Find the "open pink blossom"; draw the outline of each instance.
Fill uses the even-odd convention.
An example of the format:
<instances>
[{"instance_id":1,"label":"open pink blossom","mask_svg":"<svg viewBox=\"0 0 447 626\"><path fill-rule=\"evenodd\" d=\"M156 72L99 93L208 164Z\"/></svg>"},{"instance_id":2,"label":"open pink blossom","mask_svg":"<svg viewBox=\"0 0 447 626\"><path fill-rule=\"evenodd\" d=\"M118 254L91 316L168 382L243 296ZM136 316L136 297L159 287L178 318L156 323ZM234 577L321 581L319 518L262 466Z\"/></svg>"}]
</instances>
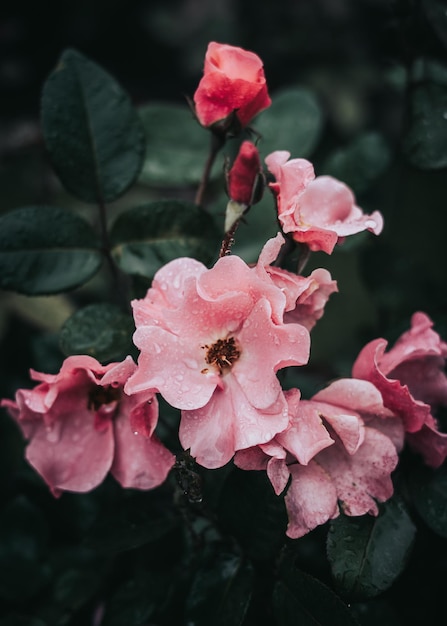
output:
<instances>
[{"instance_id":1,"label":"open pink blossom","mask_svg":"<svg viewBox=\"0 0 447 626\"><path fill-rule=\"evenodd\" d=\"M260 275L267 275L277 287L281 289L287 298L284 316L284 322L299 323L310 331L323 314L325 306L331 294L338 291L337 283L327 270L320 268L315 270L307 277L294 274L284 269L270 265L276 258L285 240L279 232L276 237L269 240L261 253L257 266L257 270Z\"/></svg>"},{"instance_id":2,"label":"open pink blossom","mask_svg":"<svg viewBox=\"0 0 447 626\"><path fill-rule=\"evenodd\" d=\"M90 356L69 356L64 362L59 373L54 375L41 373L31 370L31 377L40 383L34 388L17 390L15 401L3 400L2 404L17 421L28 443L25 457L47 483L54 495L58 496L63 491L86 492L99 485L109 471L122 486L141 489L149 489L157 486L165 480L175 460L173 455L155 438L154 431L158 418L158 404L155 395L147 391L130 396L123 393L124 383L137 367L129 356L122 362L103 366Z\"/></svg>"},{"instance_id":3,"label":"open pink blossom","mask_svg":"<svg viewBox=\"0 0 447 626\"><path fill-rule=\"evenodd\" d=\"M287 535L293 538L299 538L314 528L339 515L339 506L348 515L378 514L377 501L386 501L394 492L390 475L398 461L397 452L402 448L403 430L401 421L385 408L380 394L371 383L350 379L344 379L335 382L308 401L301 400L298 390L286 391L290 420L289 427L266 444L238 452L235 457L235 464L242 469L262 469L266 470L275 492L281 494L291 479L285 497L289 520Z\"/></svg>"},{"instance_id":4,"label":"open pink blossom","mask_svg":"<svg viewBox=\"0 0 447 626\"><path fill-rule=\"evenodd\" d=\"M434 412L438 406L447 405L447 378L444 371L447 354L447 345L432 328L433 324L429 317L423 313L419 312L413 315L410 330L402 334L393 347L386 353L387 341L383 339L376 339L366 345L357 357L353 369L353 377L371 381L381 392L385 406L402 417L409 444L423 456L427 464L433 467L439 467L447 456L447 433L438 432Z\"/></svg>"},{"instance_id":5,"label":"open pink blossom","mask_svg":"<svg viewBox=\"0 0 447 626\"><path fill-rule=\"evenodd\" d=\"M353 193L346 185L330 176L315 177L313 166L309 161L300 158L288 160L291 154L286 151L275 151L266 157L265 161L270 172L274 175L276 180L269 185L277 199L279 220L285 233L290 233L297 242L304 243L313 251L321 250L331 255L336 243L342 243L346 236L368 230L377 235L383 230L383 216L377 211L370 215L365 215L360 208L356 206Z\"/></svg>"},{"instance_id":6,"label":"open pink blossom","mask_svg":"<svg viewBox=\"0 0 447 626\"><path fill-rule=\"evenodd\" d=\"M195 110L199 121L203 126L208 127L227 118L234 113L241 127L246 126L259 112L270 106L271 100L268 94L262 61L255 53L230 45L210 42L207 49L204 66L204 74L194 95Z\"/></svg>"},{"instance_id":7,"label":"open pink blossom","mask_svg":"<svg viewBox=\"0 0 447 626\"><path fill-rule=\"evenodd\" d=\"M159 270L145 298L132 302L136 327L134 341L141 351L136 372L124 387L130 393L152 390L160 392L171 405L182 410L179 435L181 443L201 465L210 468L221 467L230 460L235 451L269 441L288 424L287 404L276 374L278 369L291 365L301 365L307 362L310 344L308 331L302 325L282 323L287 297L265 274L261 275L236 255L220 258L211 270L195 260L186 258L176 259Z\"/></svg>"}]
</instances>

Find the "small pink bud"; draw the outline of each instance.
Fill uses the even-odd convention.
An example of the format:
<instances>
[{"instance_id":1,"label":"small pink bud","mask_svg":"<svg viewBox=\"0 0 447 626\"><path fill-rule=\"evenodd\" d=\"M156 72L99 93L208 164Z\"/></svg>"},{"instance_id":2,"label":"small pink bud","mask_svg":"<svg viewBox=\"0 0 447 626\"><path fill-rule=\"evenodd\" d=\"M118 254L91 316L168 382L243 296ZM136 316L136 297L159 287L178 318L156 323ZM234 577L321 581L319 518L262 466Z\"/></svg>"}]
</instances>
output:
<instances>
[{"instance_id":1,"label":"small pink bud","mask_svg":"<svg viewBox=\"0 0 447 626\"><path fill-rule=\"evenodd\" d=\"M260 200L262 193L262 186L260 194L258 190L258 185L259 181L262 176L259 152L255 145L249 141L244 141L241 145L238 154L228 175L228 193L231 200L249 206Z\"/></svg>"}]
</instances>

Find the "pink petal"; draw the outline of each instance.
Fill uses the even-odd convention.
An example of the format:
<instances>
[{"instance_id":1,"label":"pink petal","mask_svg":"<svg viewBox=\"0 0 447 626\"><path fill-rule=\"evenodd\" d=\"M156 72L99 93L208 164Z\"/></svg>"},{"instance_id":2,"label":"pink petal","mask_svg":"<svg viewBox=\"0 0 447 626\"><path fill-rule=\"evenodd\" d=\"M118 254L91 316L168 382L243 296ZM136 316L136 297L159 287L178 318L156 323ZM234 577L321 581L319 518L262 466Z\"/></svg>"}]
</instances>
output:
<instances>
[{"instance_id":1,"label":"pink petal","mask_svg":"<svg viewBox=\"0 0 447 626\"><path fill-rule=\"evenodd\" d=\"M354 455L349 455L341 445L335 445L321 452L316 460L331 478L336 489L338 499L341 501L344 512L349 515L361 515L368 513L377 515L378 509L376 501L384 501L391 497L393 490L393 485L391 479L391 473L396 467L398 460L397 452L392 442L383 434L371 428L365 427L365 440Z\"/></svg>"},{"instance_id":2,"label":"pink petal","mask_svg":"<svg viewBox=\"0 0 447 626\"><path fill-rule=\"evenodd\" d=\"M130 399L122 403L121 411L114 422L115 446L115 453L111 470L112 474L123 487L142 489L151 489L164 482L175 461L175 456L153 435L134 434L129 416L129 409ZM149 421L156 422L158 415L158 404L155 399L147 407L153 414ZM138 404L133 410L138 410Z\"/></svg>"},{"instance_id":3,"label":"pink petal","mask_svg":"<svg viewBox=\"0 0 447 626\"><path fill-rule=\"evenodd\" d=\"M201 373L207 366L204 352L199 343L193 346L187 336L183 339L160 328L147 326L142 326L135 331L134 342L141 351L138 362L138 368L135 374L131 376L124 388L127 394L133 394L146 390L155 390L160 392L169 404L177 408L194 409L205 405L210 399L219 380L219 376L210 370L208 374Z\"/></svg>"},{"instance_id":4,"label":"pink petal","mask_svg":"<svg viewBox=\"0 0 447 626\"><path fill-rule=\"evenodd\" d=\"M257 446L236 451L234 458L234 464L241 469L250 471L255 470L266 470L269 459L268 455L262 451L261 447Z\"/></svg>"},{"instance_id":5,"label":"pink petal","mask_svg":"<svg viewBox=\"0 0 447 626\"><path fill-rule=\"evenodd\" d=\"M297 458L302 465L307 465L314 456L323 449L333 444L334 440L330 436L321 419L320 415L316 406L309 402L301 401L298 390L286 391L286 397L289 411L289 415L291 422L287 429L276 436L276 440Z\"/></svg>"},{"instance_id":6,"label":"pink petal","mask_svg":"<svg viewBox=\"0 0 447 626\"><path fill-rule=\"evenodd\" d=\"M318 463L312 461L306 466L295 464L289 467L292 478L292 482L287 491L285 500L289 521L286 533L292 539L301 537L314 528L339 515L336 490L328 474Z\"/></svg>"},{"instance_id":7,"label":"pink petal","mask_svg":"<svg viewBox=\"0 0 447 626\"><path fill-rule=\"evenodd\" d=\"M430 406L414 399L411 394L407 386L401 384L399 380L389 379L380 369L379 364L382 358L387 342L383 339L378 339L371 342L364 347L358 356L353 367L353 376L359 378L367 380L377 387L381 394L383 399L384 405L394 413L400 415L405 425L405 429L410 432L418 431L431 417L430 410Z\"/></svg>"},{"instance_id":8,"label":"pink petal","mask_svg":"<svg viewBox=\"0 0 447 626\"><path fill-rule=\"evenodd\" d=\"M270 481L274 489L276 495L281 494L284 490L288 482L290 475L288 467L286 464L284 459L271 458L268 463L267 468L267 474Z\"/></svg>"},{"instance_id":9,"label":"pink petal","mask_svg":"<svg viewBox=\"0 0 447 626\"><path fill-rule=\"evenodd\" d=\"M339 379L313 396L312 400L331 404L361 413L366 413L388 417L392 415L384 406L382 396L380 392L373 384L366 380L350 379Z\"/></svg>"},{"instance_id":10,"label":"pink petal","mask_svg":"<svg viewBox=\"0 0 447 626\"><path fill-rule=\"evenodd\" d=\"M238 381L229 373L224 379L224 389L217 388L208 404L202 408L192 411L183 411L180 424L179 435L180 441L184 449L190 449L191 454L199 464L210 469L224 466L233 456L235 451L247 448L270 441L276 434L287 426L288 422L287 406L284 398L281 393L273 405L262 410L255 408L248 400L245 394L245 390L240 387Z\"/></svg>"},{"instance_id":11,"label":"pink petal","mask_svg":"<svg viewBox=\"0 0 447 626\"><path fill-rule=\"evenodd\" d=\"M265 409L275 401L281 391L280 385L275 375L277 370L290 365L302 365L307 362L310 348L310 340L308 332L305 328L299 325L291 324L278 326L271 321L271 309L267 299L261 299L253 308L252 312L245 322L237 338L241 346L241 356L232 367L232 373L237 379L250 402L259 409Z\"/></svg>"},{"instance_id":12,"label":"pink petal","mask_svg":"<svg viewBox=\"0 0 447 626\"><path fill-rule=\"evenodd\" d=\"M114 452L114 443L111 423L106 430L98 431L94 428L92 412L86 408L82 410L78 407L65 413L59 412L58 418L50 430L41 422L28 423L28 436L31 440L26 450L26 457L30 463L43 478L56 496L63 490L78 492L88 492L102 482L111 466Z\"/></svg>"}]
</instances>

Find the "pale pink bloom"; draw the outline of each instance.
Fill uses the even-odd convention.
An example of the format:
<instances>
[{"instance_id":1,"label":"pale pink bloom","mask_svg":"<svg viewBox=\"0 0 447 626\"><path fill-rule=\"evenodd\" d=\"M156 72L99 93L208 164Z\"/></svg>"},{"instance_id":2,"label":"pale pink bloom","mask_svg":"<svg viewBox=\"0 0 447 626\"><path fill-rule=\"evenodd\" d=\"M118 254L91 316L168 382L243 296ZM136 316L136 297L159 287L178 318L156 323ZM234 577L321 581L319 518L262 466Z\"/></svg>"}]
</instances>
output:
<instances>
[{"instance_id":1,"label":"pale pink bloom","mask_svg":"<svg viewBox=\"0 0 447 626\"><path fill-rule=\"evenodd\" d=\"M90 356L69 356L64 362L59 373L54 375L41 373L31 370L32 379L40 382L34 389L18 389L15 401L5 400L1 403L17 421L28 443L26 450L26 458L47 483L54 495L58 496L63 491L86 492L99 485L109 471L123 487L149 489L157 486L165 480L175 460L172 454L159 442L154 433L158 418L158 404L155 395L147 391L129 397L123 393L124 383L137 367L129 356L122 362L103 366Z\"/></svg>"},{"instance_id":2,"label":"pale pink bloom","mask_svg":"<svg viewBox=\"0 0 447 626\"><path fill-rule=\"evenodd\" d=\"M299 323L310 331L323 314L325 306L331 294L338 291L337 283L327 270L320 268L315 270L307 277L294 274L284 269L270 265L277 257L280 249L284 243L284 238L279 232L276 237L269 240L264 247L257 264L258 272L261 276L266 274L278 288L282 290L286 297L286 304L284 316L284 322Z\"/></svg>"},{"instance_id":3,"label":"pale pink bloom","mask_svg":"<svg viewBox=\"0 0 447 626\"><path fill-rule=\"evenodd\" d=\"M384 407L380 393L369 382L350 379L344 379L335 382L308 401L301 400L298 390L286 391L290 420L289 427L267 444L238 452L235 457L235 464L242 469L265 469L276 493L281 494L290 482L285 497L289 521L287 535L292 538L299 538L314 528L339 515L340 509L348 515L378 514L377 501L386 501L394 493L390 474L396 466L403 439L403 428L400 420Z\"/></svg>"},{"instance_id":4,"label":"pale pink bloom","mask_svg":"<svg viewBox=\"0 0 447 626\"><path fill-rule=\"evenodd\" d=\"M419 312L413 315L410 330L402 334L393 347L386 354L387 340L377 339L367 344L359 354L353 368L353 377L371 381L381 392L385 406L401 417L407 432L407 439L411 446L423 456L427 464L433 467L439 467L447 456L447 434L439 432L433 413L438 406L447 404L447 378L444 372L447 354L447 345L432 328L433 324L429 317L423 313Z\"/></svg>"},{"instance_id":5,"label":"pale pink bloom","mask_svg":"<svg viewBox=\"0 0 447 626\"><path fill-rule=\"evenodd\" d=\"M204 66L204 74L194 95L195 110L199 121L203 126L208 127L227 118L232 114L236 116L240 126L244 127L261 111L270 106L271 100L268 94L262 61L255 53L231 45L210 42L207 49Z\"/></svg>"},{"instance_id":6,"label":"pale pink bloom","mask_svg":"<svg viewBox=\"0 0 447 626\"><path fill-rule=\"evenodd\" d=\"M265 161L270 172L274 175L276 180L269 185L277 199L278 213L279 220L285 233L291 233L294 240L305 244L313 251L321 250L331 255L336 244L343 242L345 237L366 230L370 231L377 235L383 230L383 216L377 211L370 215L365 215L360 208L356 206L353 193L346 185L330 176L315 176L312 164L307 160L298 158L289 160L290 153L286 151L275 151L266 157Z\"/></svg>"},{"instance_id":7,"label":"pale pink bloom","mask_svg":"<svg viewBox=\"0 0 447 626\"><path fill-rule=\"evenodd\" d=\"M133 393L149 390L158 391L173 406L182 410L179 435L181 443L201 465L210 468L221 467L231 459L235 451L269 441L288 424L287 404L276 374L277 370L290 365L302 365L307 362L310 342L308 332L302 325L282 323L287 296L264 273L260 274L257 267L251 268L236 255L220 258L211 270L197 261L187 258L176 259L159 270L145 298L132 302L136 326L134 341L141 351L137 371L126 384L126 391Z\"/></svg>"}]
</instances>

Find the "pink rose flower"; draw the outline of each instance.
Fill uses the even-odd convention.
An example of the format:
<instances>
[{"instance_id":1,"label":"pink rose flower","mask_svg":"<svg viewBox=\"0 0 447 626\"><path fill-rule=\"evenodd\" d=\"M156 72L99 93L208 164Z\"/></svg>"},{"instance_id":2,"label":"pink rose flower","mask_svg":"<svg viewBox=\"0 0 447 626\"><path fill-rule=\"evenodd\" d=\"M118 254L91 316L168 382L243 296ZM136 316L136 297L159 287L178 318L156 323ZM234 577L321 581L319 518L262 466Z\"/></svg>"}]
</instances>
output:
<instances>
[{"instance_id":1,"label":"pink rose flower","mask_svg":"<svg viewBox=\"0 0 447 626\"><path fill-rule=\"evenodd\" d=\"M281 494L291 479L285 498L289 521L287 535L292 538L300 537L319 525L338 516L341 508L346 515L357 516L368 513L378 515L377 501L385 501L393 494L393 487L390 475L396 466L398 459L397 452L402 447L403 429L401 421L385 408L380 394L371 383L344 378L335 382L308 401L301 400L299 391L295 389L286 392L290 421L289 427L266 444L236 453L235 464L243 470L266 470L275 492Z\"/></svg>"},{"instance_id":2,"label":"pink rose flower","mask_svg":"<svg viewBox=\"0 0 447 626\"><path fill-rule=\"evenodd\" d=\"M225 119L234 113L242 127L246 126L259 112L270 106L271 100L268 94L262 63L259 57L255 54L238 47L210 42L205 57L204 74L194 95L194 99L196 114L201 124L207 127Z\"/></svg>"},{"instance_id":3,"label":"pink rose flower","mask_svg":"<svg viewBox=\"0 0 447 626\"><path fill-rule=\"evenodd\" d=\"M158 271L145 298L132 302L136 327L134 342L141 350L137 370L126 383L126 391L136 393L148 390L157 391L173 406L182 410L179 435L181 443L201 465L210 468L221 467L231 459L235 451L269 441L288 424L287 404L276 374L278 369L291 365L301 365L307 362L310 342L308 331L299 324L283 324L286 295L265 275L259 275L257 268L251 268L236 255L220 258L211 270L194 259L184 258L174 260Z\"/></svg>"},{"instance_id":4,"label":"pink rose flower","mask_svg":"<svg viewBox=\"0 0 447 626\"><path fill-rule=\"evenodd\" d=\"M432 328L433 324L429 317L423 313L419 312L413 315L410 330L402 334L393 347L386 354L387 340L377 339L367 344L358 355L353 368L353 377L371 381L381 392L385 406L401 417L407 432L406 438L411 446L422 455L426 463L434 468L440 466L447 456L447 434L439 432L435 418L433 414L438 406L447 405L447 379L444 371L447 354L447 345Z\"/></svg>"},{"instance_id":5,"label":"pink rose flower","mask_svg":"<svg viewBox=\"0 0 447 626\"><path fill-rule=\"evenodd\" d=\"M277 180L269 185L277 199L279 220L285 233L292 233L293 239L308 246L313 251L322 251L331 254L336 244L343 242L346 236L368 230L377 235L383 230L383 217L377 210L371 215L364 215L360 208L356 206L353 192L344 184L329 176L315 176L312 164L304 159L289 159L290 153L286 151L275 151L266 157L265 161L269 170Z\"/></svg>"},{"instance_id":6,"label":"pink rose flower","mask_svg":"<svg viewBox=\"0 0 447 626\"><path fill-rule=\"evenodd\" d=\"M91 356L69 356L64 362L59 373L54 375L41 373L31 370L32 379L41 382L33 389L18 389L15 401L5 400L1 403L17 421L27 441L26 458L49 486L55 497L63 491L86 492L98 486L104 479L109 470L121 486L142 489L150 489L159 485L165 480L175 460L174 456L160 443L153 433L158 419L158 402L152 393L144 392L129 397L123 393L124 383L137 367L129 356L122 363L113 363L103 366Z\"/></svg>"}]
</instances>

